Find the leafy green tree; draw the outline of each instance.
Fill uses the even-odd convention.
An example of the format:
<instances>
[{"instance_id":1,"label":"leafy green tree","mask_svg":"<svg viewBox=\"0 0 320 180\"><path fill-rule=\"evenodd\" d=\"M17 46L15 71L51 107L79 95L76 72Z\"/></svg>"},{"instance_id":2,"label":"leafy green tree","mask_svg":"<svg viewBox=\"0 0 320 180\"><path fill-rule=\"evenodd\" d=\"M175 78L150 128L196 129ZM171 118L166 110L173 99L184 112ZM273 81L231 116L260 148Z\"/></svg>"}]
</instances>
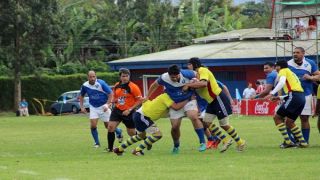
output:
<instances>
[{"instance_id":1,"label":"leafy green tree","mask_svg":"<svg viewBox=\"0 0 320 180\"><path fill-rule=\"evenodd\" d=\"M13 69L14 83L14 98L15 96L14 105L16 110L21 97L21 74L23 69L32 72L38 67L45 63L45 56L41 50L45 47L49 46L50 43L57 34L55 25L56 24L55 14L58 9L58 3L54 0L2 0L0 3L0 15L1 19L0 24L1 29L0 32L2 50L6 57L1 57L5 64Z\"/></svg>"}]
</instances>

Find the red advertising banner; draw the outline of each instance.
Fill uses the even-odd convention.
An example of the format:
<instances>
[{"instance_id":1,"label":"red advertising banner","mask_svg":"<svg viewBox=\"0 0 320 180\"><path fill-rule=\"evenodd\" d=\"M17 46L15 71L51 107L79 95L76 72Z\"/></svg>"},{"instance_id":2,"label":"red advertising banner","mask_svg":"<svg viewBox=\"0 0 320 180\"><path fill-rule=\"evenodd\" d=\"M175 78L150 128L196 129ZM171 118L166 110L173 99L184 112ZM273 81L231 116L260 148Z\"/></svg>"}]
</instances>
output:
<instances>
[{"instance_id":1,"label":"red advertising banner","mask_svg":"<svg viewBox=\"0 0 320 180\"><path fill-rule=\"evenodd\" d=\"M273 101L261 99L255 99L253 100L248 99L244 100L241 100L241 102L235 101L234 102L233 106L232 104L233 114L250 115L260 115L258 116L265 115L269 115L273 116L275 114L275 110L279 102L280 101ZM317 98L313 97L312 107L312 111L314 114L315 109L316 99Z\"/></svg>"},{"instance_id":2,"label":"red advertising banner","mask_svg":"<svg viewBox=\"0 0 320 180\"><path fill-rule=\"evenodd\" d=\"M242 100L241 102L237 102L240 104L233 106L233 112L235 113L240 112L240 114L245 115L274 115L275 113L275 109L278 104L278 101L273 102L273 101L266 100L260 99L255 100L251 100L247 99L249 100Z\"/></svg>"}]
</instances>

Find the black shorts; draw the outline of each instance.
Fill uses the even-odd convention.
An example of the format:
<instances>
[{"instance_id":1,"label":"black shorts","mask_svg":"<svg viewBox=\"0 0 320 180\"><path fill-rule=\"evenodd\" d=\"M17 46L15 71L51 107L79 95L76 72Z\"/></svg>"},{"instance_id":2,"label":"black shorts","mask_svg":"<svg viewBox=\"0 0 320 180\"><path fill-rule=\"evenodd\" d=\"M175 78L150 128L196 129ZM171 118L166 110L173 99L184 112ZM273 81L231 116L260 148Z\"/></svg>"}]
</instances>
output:
<instances>
[{"instance_id":1,"label":"black shorts","mask_svg":"<svg viewBox=\"0 0 320 180\"><path fill-rule=\"evenodd\" d=\"M151 127L154 123L149 117L145 116L144 117L141 113L137 112L135 113L134 113L133 117L135 125L136 125L136 129L140 132L144 132L147 128Z\"/></svg>"},{"instance_id":2,"label":"black shorts","mask_svg":"<svg viewBox=\"0 0 320 180\"><path fill-rule=\"evenodd\" d=\"M116 107L115 106L111 113L110 117L110 121L112 121L123 122L127 128L135 128L135 125L133 121L133 113L136 111L132 110L128 116L125 116L121 114L124 112Z\"/></svg>"},{"instance_id":3,"label":"black shorts","mask_svg":"<svg viewBox=\"0 0 320 180\"><path fill-rule=\"evenodd\" d=\"M284 101L280 106L276 113L281 116L283 117L287 117L293 120L296 120L303 110L305 105L305 96L303 92L290 92L287 97L284 98Z\"/></svg>"},{"instance_id":4,"label":"black shorts","mask_svg":"<svg viewBox=\"0 0 320 180\"><path fill-rule=\"evenodd\" d=\"M213 114L217 116L218 120L220 120L226 117L227 117L232 114L232 108L230 102L230 101L226 95L222 92L209 104L208 105L206 109L206 113Z\"/></svg>"}]
</instances>

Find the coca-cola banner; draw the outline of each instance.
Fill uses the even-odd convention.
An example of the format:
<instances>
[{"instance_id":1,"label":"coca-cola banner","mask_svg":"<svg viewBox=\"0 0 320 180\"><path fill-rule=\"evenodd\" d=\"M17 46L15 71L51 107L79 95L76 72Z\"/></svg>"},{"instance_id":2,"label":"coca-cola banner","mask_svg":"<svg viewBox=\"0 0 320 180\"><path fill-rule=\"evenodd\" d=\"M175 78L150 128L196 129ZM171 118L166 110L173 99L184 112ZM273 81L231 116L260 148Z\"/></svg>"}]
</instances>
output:
<instances>
[{"instance_id":1,"label":"coca-cola banner","mask_svg":"<svg viewBox=\"0 0 320 180\"><path fill-rule=\"evenodd\" d=\"M276 106L278 105L278 101L273 102L273 101L266 100L260 99L256 99L258 100L242 100L241 103L240 107L240 111L242 115L274 115L275 113Z\"/></svg>"},{"instance_id":2,"label":"coca-cola banner","mask_svg":"<svg viewBox=\"0 0 320 180\"><path fill-rule=\"evenodd\" d=\"M256 99L252 100L246 99L245 100L241 100L240 102L235 100L233 106L232 105L233 113L233 114L250 115L274 115L276 110L277 105L281 102L276 101L272 101L261 99ZM313 97L312 108L312 109L313 114L315 110L316 98L316 97Z\"/></svg>"}]
</instances>

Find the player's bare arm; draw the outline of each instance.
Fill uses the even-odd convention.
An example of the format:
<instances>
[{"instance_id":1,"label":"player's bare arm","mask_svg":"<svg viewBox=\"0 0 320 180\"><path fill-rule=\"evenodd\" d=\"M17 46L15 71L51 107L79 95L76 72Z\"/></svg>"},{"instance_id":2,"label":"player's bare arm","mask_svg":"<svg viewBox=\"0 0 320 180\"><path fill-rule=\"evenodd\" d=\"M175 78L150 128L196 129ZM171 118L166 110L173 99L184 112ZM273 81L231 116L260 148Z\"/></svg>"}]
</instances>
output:
<instances>
[{"instance_id":1,"label":"player's bare arm","mask_svg":"<svg viewBox=\"0 0 320 180\"><path fill-rule=\"evenodd\" d=\"M82 113L86 113L86 111L83 104L84 100L84 97L80 95L79 97L80 105L80 110Z\"/></svg>"},{"instance_id":2,"label":"player's bare arm","mask_svg":"<svg viewBox=\"0 0 320 180\"><path fill-rule=\"evenodd\" d=\"M263 98L269 94L271 92L273 85L269 84L267 84L266 83L265 88L260 94L255 96L254 98Z\"/></svg>"},{"instance_id":3,"label":"player's bare arm","mask_svg":"<svg viewBox=\"0 0 320 180\"><path fill-rule=\"evenodd\" d=\"M152 95L158 88L160 86L157 81L158 80L155 81L151 84L149 89L148 90L148 94L146 95L146 99L144 100L148 100Z\"/></svg>"},{"instance_id":4,"label":"player's bare arm","mask_svg":"<svg viewBox=\"0 0 320 180\"><path fill-rule=\"evenodd\" d=\"M201 80L199 81L185 84L185 86L183 88L184 91L186 91L190 88L197 88L195 89L200 88L202 88L207 86L207 81L205 80Z\"/></svg>"}]
</instances>

